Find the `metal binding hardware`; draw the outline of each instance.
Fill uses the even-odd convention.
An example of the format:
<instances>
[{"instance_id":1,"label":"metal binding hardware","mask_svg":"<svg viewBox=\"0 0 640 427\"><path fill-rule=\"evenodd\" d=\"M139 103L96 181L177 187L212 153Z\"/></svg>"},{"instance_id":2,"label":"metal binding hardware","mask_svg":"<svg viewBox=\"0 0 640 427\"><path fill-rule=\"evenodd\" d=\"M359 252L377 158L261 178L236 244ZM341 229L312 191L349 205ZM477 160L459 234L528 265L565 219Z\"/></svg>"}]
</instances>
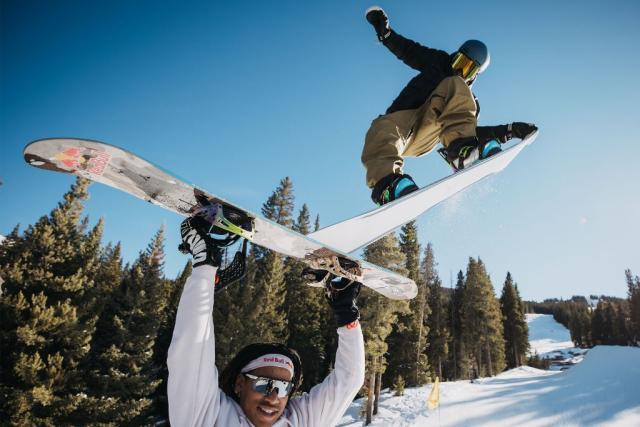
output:
<instances>
[{"instance_id":1,"label":"metal binding hardware","mask_svg":"<svg viewBox=\"0 0 640 427\"><path fill-rule=\"evenodd\" d=\"M212 225L208 233L220 234L229 233L252 241L255 231L254 220L240 210L217 203L211 203L209 204L203 204L194 211L194 215L200 215Z\"/></svg>"},{"instance_id":2,"label":"metal binding hardware","mask_svg":"<svg viewBox=\"0 0 640 427\"><path fill-rule=\"evenodd\" d=\"M231 208L226 208L220 204L216 204L216 211L213 224L217 227L229 232L240 236L251 241L253 239L255 226L254 225L254 221L241 211ZM237 217L235 219L239 220L246 224L249 223L250 230L247 230L241 226L235 224L229 219L225 217L224 212L226 209L231 217Z\"/></svg>"},{"instance_id":3,"label":"metal binding hardware","mask_svg":"<svg viewBox=\"0 0 640 427\"><path fill-rule=\"evenodd\" d=\"M350 280L360 282L362 281L363 272L359 264L340 257L328 250L323 248L316 252L305 257L308 266L317 270L324 270L337 276L344 277Z\"/></svg>"}]
</instances>

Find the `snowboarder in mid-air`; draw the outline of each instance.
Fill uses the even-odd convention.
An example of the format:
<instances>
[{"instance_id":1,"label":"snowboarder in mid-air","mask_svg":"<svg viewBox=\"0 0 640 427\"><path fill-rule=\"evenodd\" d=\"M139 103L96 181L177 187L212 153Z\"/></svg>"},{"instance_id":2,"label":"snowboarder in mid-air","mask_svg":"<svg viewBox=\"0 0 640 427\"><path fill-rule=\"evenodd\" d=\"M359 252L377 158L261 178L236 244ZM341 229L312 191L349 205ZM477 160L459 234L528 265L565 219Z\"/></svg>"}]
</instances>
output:
<instances>
[{"instance_id":1,"label":"snowboarder in mid-air","mask_svg":"<svg viewBox=\"0 0 640 427\"><path fill-rule=\"evenodd\" d=\"M420 72L411 80L383 115L375 119L367 133L361 159L366 170L366 183L372 190L372 199L376 204L383 205L418 189L417 185L409 175L403 173L404 157L418 157L431 152L440 141L444 147L438 150L456 172L478 161L494 155L502 150L500 144L507 142L513 137L523 139L537 130L536 125L520 122L496 126L477 126L477 118L480 108L471 88L478 75L486 69L490 61L490 54L485 44L477 40L468 40L453 54L423 46L400 35L390 28L387 14L380 7L371 7L366 12L366 19L374 27L379 41L407 65Z\"/></svg>"},{"instance_id":2,"label":"snowboarder in mid-air","mask_svg":"<svg viewBox=\"0 0 640 427\"><path fill-rule=\"evenodd\" d=\"M258 427L277 426L315 426L336 425L364 383L365 367L363 335L358 321L359 311L355 302L362 284L342 279L327 282L327 298L338 327L338 347L333 371L319 384L306 393L292 397L302 382L302 363L297 353L283 344L259 343L249 345L240 350L219 377L215 363L215 339L212 315L215 279L221 260L221 247L207 232L212 226L201 217L195 216L184 220L181 227L182 244L180 249L193 254L194 268L183 289L179 304L167 362L169 370L168 393L170 424L174 426L254 426Z\"/></svg>"}]
</instances>

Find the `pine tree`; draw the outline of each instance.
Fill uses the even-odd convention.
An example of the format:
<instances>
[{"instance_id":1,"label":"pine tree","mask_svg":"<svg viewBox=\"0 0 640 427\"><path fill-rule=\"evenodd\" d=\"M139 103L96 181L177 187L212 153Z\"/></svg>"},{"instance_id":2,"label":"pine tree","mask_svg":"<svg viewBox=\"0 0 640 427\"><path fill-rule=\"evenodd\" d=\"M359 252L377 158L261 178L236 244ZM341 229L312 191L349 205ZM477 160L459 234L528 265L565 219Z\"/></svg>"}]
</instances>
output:
<instances>
[{"instance_id":1,"label":"pine tree","mask_svg":"<svg viewBox=\"0 0 640 427\"><path fill-rule=\"evenodd\" d=\"M453 291L449 306L449 322L451 333L450 346L451 350L450 352L449 367L450 377L454 379L469 378L470 374L469 370L470 364L464 340L463 325L463 305L465 289L465 278L463 272L459 271L457 277L456 285Z\"/></svg>"},{"instance_id":2,"label":"pine tree","mask_svg":"<svg viewBox=\"0 0 640 427\"><path fill-rule=\"evenodd\" d=\"M612 336L614 345L628 345L629 341L629 334L627 328L626 320L628 317L628 310L627 306L626 301L619 303L615 304L615 311L613 315L612 324L613 328L613 332Z\"/></svg>"},{"instance_id":3,"label":"pine tree","mask_svg":"<svg viewBox=\"0 0 640 427\"><path fill-rule=\"evenodd\" d=\"M360 308L362 328L364 333L367 370L367 385L370 397L367 414L367 419L370 421L373 410L373 402L375 391L376 378L379 381L386 368L385 354L389 351L393 352L398 349L388 349L386 340L392 329L392 325L397 319L398 312L406 312L408 305L406 301L397 301L391 300L364 287L359 298L358 304ZM405 258L399 247L395 235L389 234L366 247L364 251L364 259L372 263L406 275L405 264Z\"/></svg>"},{"instance_id":4,"label":"pine tree","mask_svg":"<svg viewBox=\"0 0 640 427\"><path fill-rule=\"evenodd\" d=\"M83 368L87 379L88 397L90 404L84 417L93 419L112 410L114 402L104 398L99 394L97 385L101 384L103 378L98 372L100 351L105 349L108 341L110 332L109 325L106 321L107 314L113 309L112 304L113 299L122 282L123 270L121 252L121 246L119 242L115 247L110 244L102 251L100 266L96 280L96 288L100 290L100 303L95 313L98 319L92 340L90 355Z\"/></svg>"},{"instance_id":5,"label":"pine tree","mask_svg":"<svg viewBox=\"0 0 640 427\"><path fill-rule=\"evenodd\" d=\"M604 316L604 303L601 299L598 303L596 308L593 313L591 324L592 337L592 341L594 345L603 345L606 341L605 321Z\"/></svg>"},{"instance_id":6,"label":"pine tree","mask_svg":"<svg viewBox=\"0 0 640 427\"><path fill-rule=\"evenodd\" d=\"M609 302L605 305L604 316L604 328L605 336L604 343L607 345L612 345L616 344L616 336L620 335L616 328L616 324L615 320L617 316L616 315L616 311L613 303Z\"/></svg>"},{"instance_id":7,"label":"pine tree","mask_svg":"<svg viewBox=\"0 0 640 427\"><path fill-rule=\"evenodd\" d=\"M256 268L254 304L251 305L252 312L247 317L253 324L255 328L251 331L247 331L253 341L286 342L288 338L288 334L286 314L287 310L285 306L286 294L285 278L286 268L283 257L276 252L260 248L256 248L257 257ZM294 207L293 185L290 179L287 177L280 181L279 185L262 207L262 214L267 218L287 227L292 227L293 223L292 215Z\"/></svg>"},{"instance_id":8,"label":"pine tree","mask_svg":"<svg viewBox=\"0 0 640 427\"><path fill-rule=\"evenodd\" d=\"M0 276L5 280L0 301L0 317L3 326L0 338L2 398L0 419L9 424L50 426L83 423L82 415L90 404L85 394L86 386L82 368L88 356L95 323L96 296L95 281L99 264L99 248L103 225L102 220L88 232L88 219L81 219L83 210L82 202L88 198L88 181L78 178L55 209L47 216L41 217L36 224L28 227L23 236L19 236L16 228L0 251Z\"/></svg>"},{"instance_id":9,"label":"pine tree","mask_svg":"<svg viewBox=\"0 0 640 427\"><path fill-rule=\"evenodd\" d=\"M467 270L463 306L463 330L465 345L473 360L476 374L480 376L492 376L502 371L505 365L504 352L504 341L499 303L496 299L491 281L481 260L470 258Z\"/></svg>"},{"instance_id":10,"label":"pine tree","mask_svg":"<svg viewBox=\"0 0 640 427\"><path fill-rule=\"evenodd\" d=\"M508 272L504 283L500 300L507 364L507 368L514 368L522 365L526 359L526 355L528 350L528 328L521 300L518 293L516 284L515 286L510 272Z\"/></svg>"},{"instance_id":11,"label":"pine tree","mask_svg":"<svg viewBox=\"0 0 640 427\"><path fill-rule=\"evenodd\" d=\"M448 356L448 351L449 331L446 325L446 311L443 299L443 295L441 281L437 273L429 285L429 305L431 309L431 315L428 319L428 323L429 329L427 354L432 367L432 376L435 377L443 378L443 367Z\"/></svg>"},{"instance_id":12,"label":"pine tree","mask_svg":"<svg viewBox=\"0 0 640 427\"><path fill-rule=\"evenodd\" d=\"M329 315L322 290L307 286L302 278L302 272L306 265L295 258L287 258L286 263L286 302L288 325L288 346L297 350L303 362L303 379L302 390L307 391L314 385L319 383L325 378L327 363L325 337ZM308 207L304 203L294 224L293 229L298 232L307 235L310 231L310 215Z\"/></svg>"},{"instance_id":13,"label":"pine tree","mask_svg":"<svg viewBox=\"0 0 640 427\"><path fill-rule=\"evenodd\" d=\"M591 345L591 316L588 307L582 307L575 311L573 316L570 321L569 327L572 340L578 347Z\"/></svg>"},{"instance_id":14,"label":"pine tree","mask_svg":"<svg viewBox=\"0 0 640 427\"><path fill-rule=\"evenodd\" d=\"M160 368L154 363L154 353L155 341L167 302L165 298L167 283L162 274L164 253L164 230L160 228L145 251L141 252L137 260L125 270L120 285L113 295L102 315L100 323L101 328L95 332L102 338L94 349L96 363L91 376L94 380L93 391L99 398L98 410L88 415L95 423L136 424L148 422L152 412L156 390L162 381L158 378Z\"/></svg>"},{"instance_id":15,"label":"pine tree","mask_svg":"<svg viewBox=\"0 0 640 427\"><path fill-rule=\"evenodd\" d=\"M628 294L629 314L630 318L628 327L630 340L632 342L636 345L640 345L640 277L638 276L633 277L631 271L627 269L625 273L628 289Z\"/></svg>"},{"instance_id":16,"label":"pine tree","mask_svg":"<svg viewBox=\"0 0 640 427\"><path fill-rule=\"evenodd\" d=\"M293 184L289 177L286 177L281 180L279 185L271 195L261 209L262 215L266 218L276 222L281 225L288 227L292 227L293 223L294 198L293 189Z\"/></svg>"},{"instance_id":17,"label":"pine tree","mask_svg":"<svg viewBox=\"0 0 640 427\"><path fill-rule=\"evenodd\" d=\"M416 297L409 301L409 310L405 313L398 313L398 319L393 325L393 329L387 340L388 347L395 349L388 356L388 367L385 373L384 383L388 385L399 383L415 386L422 385L428 381L428 365L426 353L426 342L428 329L426 325L426 319L429 313L429 308L426 301L427 291L425 282L420 272L420 246L417 235L417 227L415 222L411 222L402 227L400 238L400 248L406 259L405 266L407 276L416 282L418 289ZM430 245L426 252L432 251Z\"/></svg>"}]
</instances>

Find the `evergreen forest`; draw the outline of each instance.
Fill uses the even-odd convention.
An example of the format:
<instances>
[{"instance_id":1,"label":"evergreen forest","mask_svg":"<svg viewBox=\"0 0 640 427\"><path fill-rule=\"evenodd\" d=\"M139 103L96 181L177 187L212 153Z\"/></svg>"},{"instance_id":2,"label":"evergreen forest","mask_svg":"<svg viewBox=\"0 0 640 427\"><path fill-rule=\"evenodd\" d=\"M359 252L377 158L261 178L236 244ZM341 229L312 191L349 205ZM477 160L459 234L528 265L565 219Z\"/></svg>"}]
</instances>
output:
<instances>
[{"instance_id":1,"label":"evergreen forest","mask_svg":"<svg viewBox=\"0 0 640 427\"><path fill-rule=\"evenodd\" d=\"M71 425L161 425L168 420L166 359L181 290L193 267L186 257L183 271L174 279L164 276L164 254L177 248L165 248L165 233L179 232L160 227L134 260L124 260L120 243L103 243L104 219L92 225L82 210L89 195L89 182L79 178L51 211L23 229L17 225L0 245L0 414L1 424L50 426ZM528 363L528 331L525 316L526 312L549 313L570 329L573 341L582 347L602 344L637 345L640 340L640 277L625 271L628 299L599 297L595 299L547 300L541 303L522 301L516 279L509 273L493 282L481 257L469 257L450 286L442 286L434 245L418 241L417 224L412 222L366 247L361 255L366 260L413 278L418 286L418 295L410 301L392 301L364 287L358 301L365 340L367 372L361 396L368 396L365 410L368 421L376 413L379 390L390 387L400 396L405 388L423 385L436 379L447 381L485 377ZM282 342L297 350L303 359L303 391L308 391L331 371L338 339L332 315L321 290L304 285L301 262L253 245L248 249L246 277L217 294L213 313L216 338L216 363L220 371L239 349L252 342ZM320 220L305 203L296 209L293 182L284 177L263 204L261 214L304 235L320 228Z\"/></svg>"}]
</instances>

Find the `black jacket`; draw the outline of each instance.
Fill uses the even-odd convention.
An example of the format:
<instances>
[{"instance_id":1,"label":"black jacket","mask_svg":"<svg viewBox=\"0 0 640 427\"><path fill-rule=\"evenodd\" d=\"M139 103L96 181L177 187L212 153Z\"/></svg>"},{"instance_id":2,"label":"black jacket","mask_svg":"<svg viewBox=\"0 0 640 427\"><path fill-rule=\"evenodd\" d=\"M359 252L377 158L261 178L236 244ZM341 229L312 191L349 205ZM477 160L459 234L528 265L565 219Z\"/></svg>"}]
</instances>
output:
<instances>
[{"instance_id":1,"label":"black jacket","mask_svg":"<svg viewBox=\"0 0 640 427\"><path fill-rule=\"evenodd\" d=\"M454 75L451 65L452 58L450 54L444 51L426 47L404 37L391 30L389 36L382 42L395 56L409 66L419 71L418 75L412 78L386 111L386 115L401 110L416 109L423 105L432 92L444 78ZM477 112L479 112L479 105L476 98Z\"/></svg>"}]
</instances>

